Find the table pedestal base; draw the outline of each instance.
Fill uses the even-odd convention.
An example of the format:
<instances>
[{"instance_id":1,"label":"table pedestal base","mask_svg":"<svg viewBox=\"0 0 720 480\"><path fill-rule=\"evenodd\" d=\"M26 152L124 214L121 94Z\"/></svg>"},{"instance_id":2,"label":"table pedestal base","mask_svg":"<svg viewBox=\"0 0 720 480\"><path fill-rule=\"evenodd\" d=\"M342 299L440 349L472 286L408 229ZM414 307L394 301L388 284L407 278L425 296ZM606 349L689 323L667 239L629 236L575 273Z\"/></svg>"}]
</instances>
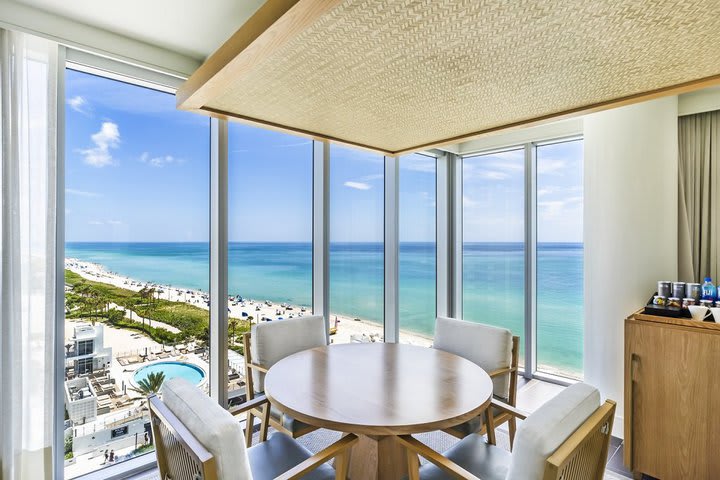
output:
<instances>
[{"instance_id":1,"label":"table pedestal base","mask_svg":"<svg viewBox=\"0 0 720 480\"><path fill-rule=\"evenodd\" d=\"M406 450L393 436L372 436L358 435L359 439L358 443L353 446L350 453L349 470L349 479L354 480L396 480L408 474Z\"/></svg>"}]
</instances>

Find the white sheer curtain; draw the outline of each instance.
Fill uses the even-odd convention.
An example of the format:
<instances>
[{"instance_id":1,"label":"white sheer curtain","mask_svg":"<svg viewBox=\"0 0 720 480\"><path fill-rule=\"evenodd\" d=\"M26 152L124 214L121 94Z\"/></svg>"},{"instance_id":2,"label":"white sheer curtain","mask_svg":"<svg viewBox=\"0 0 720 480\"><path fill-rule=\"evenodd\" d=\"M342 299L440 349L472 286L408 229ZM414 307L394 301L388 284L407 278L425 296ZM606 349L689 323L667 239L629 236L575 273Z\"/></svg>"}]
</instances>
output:
<instances>
[{"instance_id":1,"label":"white sheer curtain","mask_svg":"<svg viewBox=\"0 0 720 480\"><path fill-rule=\"evenodd\" d=\"M0 288L0 479L52 479L53 466L54 404L56 400L54 383L55 313L56 284L56 167L57 73L58 45L26 34L0 30L0 99L2 111L0 123L2 142L0 180L0 196L2 202Z\"/></svg>"}]
</instances>

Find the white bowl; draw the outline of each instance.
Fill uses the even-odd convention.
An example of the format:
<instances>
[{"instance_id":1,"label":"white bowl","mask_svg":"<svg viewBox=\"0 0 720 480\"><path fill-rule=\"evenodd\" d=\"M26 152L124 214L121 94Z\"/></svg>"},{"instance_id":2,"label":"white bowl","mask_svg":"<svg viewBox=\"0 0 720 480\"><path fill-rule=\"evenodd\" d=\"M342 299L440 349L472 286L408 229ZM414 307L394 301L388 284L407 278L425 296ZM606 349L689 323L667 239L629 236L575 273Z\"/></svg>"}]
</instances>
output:
<instances>
[{"instance_id":1,"label":"white bowl","mask_svg":"<svg viewBox=\"0 0 720 480\"><path fill-rule=\"evenodd\" d=\"M688 307L691 314L693 320L699 321L703 321L707 313L708 307L702 306L691 305ZM720 310L720 309L710 309L713 310ZM718 317L715 317L717 322Z\"/></svg>"},{"instance_id":2,"label":"white bowl","mask_svg":"<svg viewBox=\"0 0 720 480\"><path fill-rule=\"evenodd\" d=\"M712 312L714 319L716 323L720 323L720 307L714 307L709 309Z\"/></svg>"}]
</instances>

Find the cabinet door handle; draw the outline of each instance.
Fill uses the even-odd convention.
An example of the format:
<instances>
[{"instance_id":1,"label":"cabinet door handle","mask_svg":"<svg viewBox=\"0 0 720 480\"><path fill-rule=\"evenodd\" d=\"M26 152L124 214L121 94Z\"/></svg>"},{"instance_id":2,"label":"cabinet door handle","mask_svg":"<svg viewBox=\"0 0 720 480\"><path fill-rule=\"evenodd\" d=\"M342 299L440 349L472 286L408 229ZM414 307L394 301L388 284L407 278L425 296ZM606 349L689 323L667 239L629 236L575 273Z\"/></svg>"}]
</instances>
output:
<instances>
[{"instance_id":1,"label":"cabinet door handle","mask_svg":"<svg viewBox=\"0 0 720 480\"><path fill-rule=\"evenodd\" d=\"M640 358L638 354L632 352L630 363L630 390L631 388L629 413L628 411L631 433L632 431L632 438L630 444L630 469L634 471L635 457L634 453L635 449L634 447L637 440L637 433L634 427L634 416L636 393L636 378L637 366L639 366Z\"/></svg>"},{"instance_id":2,"label":"cabinet door handle","mask_svg":"<svg viewBox=\"0 0 720 480\"><path fill-rule=\"evenodd\" d=\"M637 367L640 362L640 358L638 354L633 353L632 355L631 353L631 368L630 377L632 382L634 382L638 379L636 377Z\"/></svg>"}]
</instances>

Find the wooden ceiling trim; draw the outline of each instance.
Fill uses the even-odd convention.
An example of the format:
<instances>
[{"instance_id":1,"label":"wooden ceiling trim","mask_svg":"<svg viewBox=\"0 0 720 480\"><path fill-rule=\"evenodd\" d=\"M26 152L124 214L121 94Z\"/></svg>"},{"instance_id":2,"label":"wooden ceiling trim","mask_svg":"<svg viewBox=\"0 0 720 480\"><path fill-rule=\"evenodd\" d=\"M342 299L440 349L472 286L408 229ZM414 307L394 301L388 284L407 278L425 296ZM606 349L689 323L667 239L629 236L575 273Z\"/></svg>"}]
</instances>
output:
<instances>
[{"instance_id":1,"label":"wooden ceiling trim","mask_svg":"<svg viewBox=\"0 0 720 480\"><path fill-rule=\"evenodd\" d=\"M531 126L720 84L720 62L712 52L720 50L720 37L712 34L720 28L720 4L715 0L674 0L663 4L647 0L580 0L570 3L554 0L508 6L501 0L269 0L179 89L178 107L319 139L342 143L395 156L473 139L505 130Z\"/></svg>"},{"instance_id":2,"label":"wooden ceiling trim","mask_svg":"<svg viewBox=\"0 0 720 480\"><path fill-rule=\"evenodd\" d=\"M215 52L202 65L178 90L176 98L178 108L185 110L201 109L210 100L223 91L230 80L238 78L258 60L270 55L313 23L319 17L338 4L342 0L267 0L246 23Z\"/></svg>"},{"instance_id":3,"label":"wooden ceiling trim","mask_svg":"<svg viewBox=\"0 0 720 480\"><path fill-rule=\"evenodd\" d=\"M415 146L410 148L392 152L396 156L408 154L427 149L468 141L488 135L510 130L535 126L563 120L589 114L630 105L669 96L678 95L720 85L720 75L713 76L651 91L637 94L591 105L521 121L467 134Z\"/></svg>"},{"instance_id":4,"label":"wooden ceiling trim","mask_svg":"<svg viewBox=\"0 0 720 480\"><path fill-rule=\"evenodd\" d=\"M376 147L344 139L322 134L317 132L290 127L283 125L234 113L208 107L205 107L195 112L203 114L208 114L214 117L229 120L235 120L245 124L258 126L272 130L296 135L308 138L314 140L324 140L357 148L370 151L376 153L380 153L386 156L396 156L396 153Z\"/></svg>"}]
</instances>

